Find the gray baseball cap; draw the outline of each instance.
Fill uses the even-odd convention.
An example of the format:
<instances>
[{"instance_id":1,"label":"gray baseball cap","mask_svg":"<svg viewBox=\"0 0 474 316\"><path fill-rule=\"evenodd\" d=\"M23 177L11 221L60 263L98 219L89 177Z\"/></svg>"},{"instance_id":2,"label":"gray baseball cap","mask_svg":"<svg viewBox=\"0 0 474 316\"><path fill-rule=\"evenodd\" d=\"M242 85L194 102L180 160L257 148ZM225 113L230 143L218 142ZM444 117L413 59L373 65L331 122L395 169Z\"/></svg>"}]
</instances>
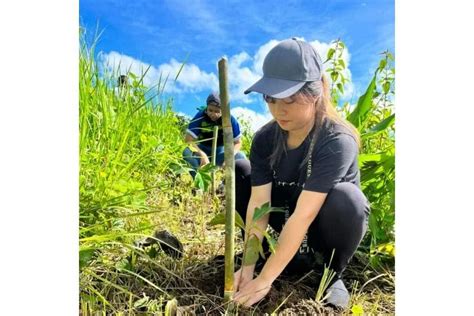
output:
<instances>
[{"instance_id":1,"label":"gray baseball cap","mask_svg":"<svg viewBox=\"0 0 474 316\"><path fill-rule=\"evenodd\" d=\"M246 94L252 92L257 92L277 98L285 98L291 96L303 87L306 82L321 80L323 70L321 57L309 43L292 38L282 41L269 51L264 60L263 67L263 77L244 92Z\"/></svg>"}]
</instances>

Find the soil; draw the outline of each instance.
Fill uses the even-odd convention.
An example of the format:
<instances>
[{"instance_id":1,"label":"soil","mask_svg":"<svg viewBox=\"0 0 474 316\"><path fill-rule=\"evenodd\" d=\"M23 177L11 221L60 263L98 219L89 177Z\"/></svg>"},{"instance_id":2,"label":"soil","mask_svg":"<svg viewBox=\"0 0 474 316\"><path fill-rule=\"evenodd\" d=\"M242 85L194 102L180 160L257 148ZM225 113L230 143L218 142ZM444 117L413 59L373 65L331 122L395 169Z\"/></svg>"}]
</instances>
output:
<instances>
[{"instance_id":1,"label":"soil","mask_svg":"<svg viewBox=\"0 0 474 316\"><path fill-rule=\"evenodd\" d=\"M338 315L342 312L331 307L317 303L314 299L320 278L315 272L309 272L307 275L295 277L281 276L274 282L271 290L264 299L250 308L246 309L239 308L238 315L261 315L274 313L277 315ZM207 297L212 299L205 300L202 296L191 293L189 287L186 292L176 293L176 297L181 307L178 310L178 315L223 315L228 307L223 302L224 267L223 256L219 256L214 259L204 264L197 265L193 268L191 273L187 275L187 279L192 285L196 292L205 293ZM351 285L357 276L353 275L349 272L347 277L344 278L346 286L351 292Z\"/></svg>"}]
</instances>

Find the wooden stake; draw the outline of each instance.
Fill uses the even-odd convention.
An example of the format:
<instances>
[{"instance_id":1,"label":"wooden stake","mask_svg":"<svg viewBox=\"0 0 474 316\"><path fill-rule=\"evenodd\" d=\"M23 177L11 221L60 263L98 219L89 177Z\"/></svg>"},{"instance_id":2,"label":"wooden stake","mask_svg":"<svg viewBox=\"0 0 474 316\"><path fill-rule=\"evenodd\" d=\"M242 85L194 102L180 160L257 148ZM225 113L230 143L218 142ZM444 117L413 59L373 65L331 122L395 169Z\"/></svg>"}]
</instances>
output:
<instances>
[{"instance_id":1,"label":"wooden stake","mask_svg":"<svg viewBox=\"0 0 474 316\"><path fill-rule=\"evenodd\" d=\"M213 136L212 151L212 164L215 168L216 164L216 151L217 147L218 129L218 125L214 126ZM213 169L211 175L211 184L212 196L215 197L216 192L215 173L215 169Z\"/></svg>"},{"instance_id":2,"label":"wooden stake","mask_svg":"<svg viewBox=\"0 0 474 316\"><path fill-rule=\"evenodd\" d=\"M226 202L225 241L225 273L224 296L224 301L227 302L231 300L234 290L233 282L234 266L234 251L235 199L235 178L234 171L235 169L233 132L231 122L230 109L228 93L227 61L225 58L221 58L218 63L220 95L222 111L222 121L224 141L225 173L225 198Z\"/></svg>"}]
</instances>

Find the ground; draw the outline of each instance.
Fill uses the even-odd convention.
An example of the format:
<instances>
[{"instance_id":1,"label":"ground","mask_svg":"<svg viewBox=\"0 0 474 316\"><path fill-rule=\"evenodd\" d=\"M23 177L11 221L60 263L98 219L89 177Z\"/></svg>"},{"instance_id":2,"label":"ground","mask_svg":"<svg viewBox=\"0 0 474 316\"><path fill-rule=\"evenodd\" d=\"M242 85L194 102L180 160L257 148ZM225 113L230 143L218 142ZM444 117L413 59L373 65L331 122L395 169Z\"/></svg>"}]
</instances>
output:
<instances>
[{"instance_id":1,"label":"ground","mask_svg":"<svg viewBox=\"0 0 474 316\"><path fill-rule=\"evenodd\" d=\"M223 259L224 247L224 229L222 225L210 226L209 221L217 213L223 210L222 198L196 194L192 196L182 195L177 191L177 199L161 199L156 195L158 200L152 202L160 206L163 212L152 217L157 230L167 229L180 239L184 247L184 256L180 259L172 258L161 252L156 244L143 250L135 248L122 248L122 252L117 252L115 248L103 249L95 262L81 272L81 290L95 295L94 291L100 292L109 304L98 301L94 308L91 304L81 301L81 315L94 315L98 305L108 314L123 315L159 315L164 312L165 306L177 300L177 315L221 315L231 312L232 306L223 302L224 268ZM390 268L373 269L369 264L367 253L357 252L344 274L344 282L352 295L349 310L337 311L314 300L319 281L315 272L293 278L281 277L275 281L269 294L261 301L248 309L238 308L238 315L393 315L395 311L394 278L396 273ZM236 252L241 251L242 240L238 237L236 243Z\"/></svg>"}]
</instances>

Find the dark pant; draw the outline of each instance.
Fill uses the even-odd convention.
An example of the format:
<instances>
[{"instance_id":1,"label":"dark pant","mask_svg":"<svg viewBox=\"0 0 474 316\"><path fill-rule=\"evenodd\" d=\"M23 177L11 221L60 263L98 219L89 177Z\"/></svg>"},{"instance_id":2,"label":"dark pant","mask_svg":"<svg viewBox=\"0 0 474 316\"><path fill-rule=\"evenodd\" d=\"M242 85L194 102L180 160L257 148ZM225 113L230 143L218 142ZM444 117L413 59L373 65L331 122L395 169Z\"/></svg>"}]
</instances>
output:
<instances>
[{"instance_id":1,"label":"dark pant","mask_svg":"<svg viewBox=\"0 0 474 316\"><path fill-rule=\"evenodd\" d=\"M343 182L335 185L329 192L317 216L310 226L307 233L307 243L310 249L310 254L316 257L322 255L323 261L327 266L334 248L334 253L331 263L331 268L340 276L352 257L366 232L369 213L369 203L359 187L351 183ZM251 191L250 172L250 162L246 160L240 160L235 162L236 188L236 209L243 219L246 220L246 213ZM289 272L306 272L315 267L311 266L314 261L305 259L298 251L285 270ZM269 225L277 232L281 232L285 219L283 213L270 213Z\"/></svg>"}]
</instances>

